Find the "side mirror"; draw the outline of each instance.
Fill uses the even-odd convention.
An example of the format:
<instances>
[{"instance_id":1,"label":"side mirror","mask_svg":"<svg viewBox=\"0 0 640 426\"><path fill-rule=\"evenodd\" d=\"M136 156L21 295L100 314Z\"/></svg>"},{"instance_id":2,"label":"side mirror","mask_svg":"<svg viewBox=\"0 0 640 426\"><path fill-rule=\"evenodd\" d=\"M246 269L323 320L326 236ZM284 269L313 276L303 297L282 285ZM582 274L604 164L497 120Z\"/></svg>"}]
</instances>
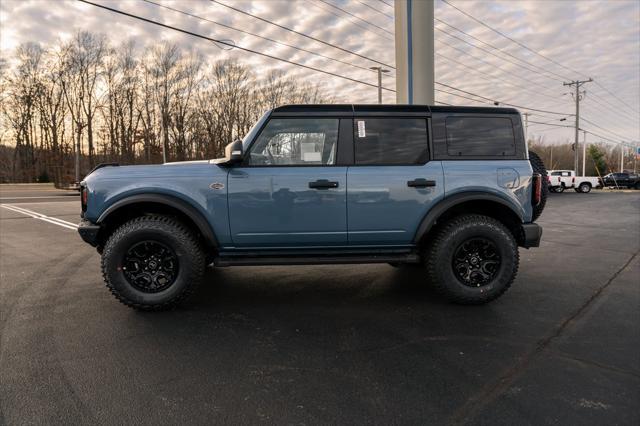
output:
<instances>
[{"instance_id":1,"label":"side mirror","mask_svg":"<svg viewBox=\"0 0 640 426\"><path fill-rule=\"evenodd\" d=\"M243 158L243 149L242 140L238 139L226 145L225 150L225 154L224 165L233 165L242 162Z\"/></svg>"}]
</instances>

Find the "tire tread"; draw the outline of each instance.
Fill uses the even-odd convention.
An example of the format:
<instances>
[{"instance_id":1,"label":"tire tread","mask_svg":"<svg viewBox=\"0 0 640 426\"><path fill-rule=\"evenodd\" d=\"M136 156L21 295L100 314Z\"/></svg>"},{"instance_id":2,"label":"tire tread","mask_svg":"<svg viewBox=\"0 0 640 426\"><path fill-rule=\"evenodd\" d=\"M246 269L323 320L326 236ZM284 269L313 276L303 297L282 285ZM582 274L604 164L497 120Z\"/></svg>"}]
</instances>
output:
<instances>
[{"instance_id":1,"label":"tire tread","mask_svg":"<svg viewBox=\"0 0 640 426\"><path fill-rule=\"evenodd\" d=\"M206 266L204 252L202 247L198 240L184 224L171 216L159 215L147 215L137 217L119 226L108 238L101 257L101 268L103 278L107 287L115 298L123 304L136 310L151 311L167 310L172 309L192 295L199 285ZM183 243L189 252L188 256L194 264L194 276L187 278L187 285L182 292L167 302L150 305L135 302L125 297L113 286L108 277L106 260L112 252L116 242L127 234L133 231L150 228L170 232Z\"/></svg>"},{"instance_id":2,"label":"tire tread","mask_svg":"<svg viewBox=\"0 0 640 426\"><path fill-rule=\"evenodd\" d=\"M514 236L511 233L502 223L495 219L484 215L474 214L464 214L466 215L457 216L443 224L435 233L434 238L431 243L427 246L425 264L428 277L436 292L454 303L465 305L477 305L484 304L496 299L506 292L511 286L517 275L519 264L519 254ZM507 282L499 291L484 299L473 298L451 290L450 286L438 279L437 269L439 265L436 253L444 248L447 237L451 235L455 230L462 228L472 223L479 224L486 224L492 227L507 235L514 242L515 264L513 273Z\"/></svg>"}]
</instances>

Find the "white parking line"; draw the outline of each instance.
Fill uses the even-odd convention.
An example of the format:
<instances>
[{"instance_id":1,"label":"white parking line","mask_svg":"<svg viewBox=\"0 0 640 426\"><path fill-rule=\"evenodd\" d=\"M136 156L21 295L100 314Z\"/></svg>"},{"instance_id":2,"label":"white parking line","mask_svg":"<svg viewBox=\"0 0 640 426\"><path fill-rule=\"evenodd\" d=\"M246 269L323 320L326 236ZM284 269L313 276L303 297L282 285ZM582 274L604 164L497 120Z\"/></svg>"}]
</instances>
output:
<instances>
[{"instance_id":1,"label":"white parking line","mask_svg":"<svg viewBox=\"0 0 640 426\"><path fill-rule=\"evenodd\" d=\"M0 201L3 200L12 200L33 199L61 199L67 197L77 197L74 193L73 195L67 194L63 194L65 195L51 196L18 196L14 197L8 196L0 197ZM77 202L77 200L70 200L68 201L73 201ZM6 194L1 194L4 195L8 195Z\"/></svg>"},{"instance_id":2,"label":"white parking line","mask_svg":"<svg viewBox=\"0 0 640 426\"><path fill-rule=\"evenodd\" d=\"M9 210L29 216L33 218L37 219L60 226L69 229L76 230L78 227L78 225L71 222L64 221L64 220L53 217L47 216L40 213L12 205L2 204L0 206Z\"/></svg>"}]
</instances>

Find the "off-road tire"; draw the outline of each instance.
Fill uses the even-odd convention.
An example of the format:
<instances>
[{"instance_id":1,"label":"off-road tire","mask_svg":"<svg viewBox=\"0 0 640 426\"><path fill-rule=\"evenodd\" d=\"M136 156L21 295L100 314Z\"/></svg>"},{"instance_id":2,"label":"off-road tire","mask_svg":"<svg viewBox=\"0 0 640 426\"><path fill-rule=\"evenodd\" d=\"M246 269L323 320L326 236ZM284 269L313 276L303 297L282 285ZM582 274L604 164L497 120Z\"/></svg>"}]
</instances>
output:
<instances>
[{"instance_id":1,"label":"off-road tire","mask_svg":"<svg viewBox=\"0 0 640 426\"><path fill-rule=\"evenodd\" d=\"M547 176L547 171L545 166L541 158L533 151L529 151L529 159L534 173L538 173L542 176L541 189L541 199L539 204L533 208L532 222L536 220L542 213L545 207L548 195ZM565 189L560 190L559 191L557 187L556 192L561 192Z\"/></svg>"},{"instance_id":2,"label":"off-road tire","mask_svg":"<svg viewBox=\"0 0 640 426\"><path fill-rule=\"evenodd\" d=\"M179 221L171 217L159 215L151 215L135 218L118 227L110 236L105 244L101 262L103 277L107 287L116 298L124 304L135 309L150 311L164 310L173 308L192 294L203 279L206 265L204 251L198 240L188 228ZM152 241L160 243L173 250L178 261L178 271L173 283L163 290L153 293L143 292L132 285L127 279L123 271L123 262L125 255L130 248L141 241Z\"/></svg>"},{"instance_id":3,"label":"off-road tire","mask_svg":"<svg viewBox=\"0 0 640 426\"><path fill-rule=\"evenodd\" d=\"M519 254L516 240L511 232L500 222L490 217L482 215L471 214L458 216L440 226L427 246L424 254L427 278L436 291L452 302L460 304L473 305L483 304L496 299L509 289L517 274L519 263ZM464 242L473 238L483 238L493 242L499 253L501 262L495 276L487 283L479 287L472 287L462 282L455 274L453 265L455 252Z\"/></svg>"}]
</instances>

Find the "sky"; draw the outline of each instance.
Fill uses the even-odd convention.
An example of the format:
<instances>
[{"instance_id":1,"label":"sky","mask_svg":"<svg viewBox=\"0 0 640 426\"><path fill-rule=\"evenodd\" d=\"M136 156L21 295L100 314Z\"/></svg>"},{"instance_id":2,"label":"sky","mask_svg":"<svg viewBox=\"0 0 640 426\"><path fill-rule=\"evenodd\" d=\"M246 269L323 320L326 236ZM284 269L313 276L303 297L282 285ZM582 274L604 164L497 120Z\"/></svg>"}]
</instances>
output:
<instances>
[{"instance_id":1,"label":"sky","mask_svg":"<svg viewBox=\"0 0 640 426\"><path fill-rule=\"evenodd\" d=\"M507 1L435 0L435 67L436 89L458 94L436 92L436 101L457 105L489 105L494 101L542 111L529 110L529 137L544 137L547 142L565 142L574 138L572 126L575 104L565 81L593 78L594 82L585 84L586 96L580 105L583 121L580 127L588 130L587 140L640 141L640 2L620 0L598 1L511 0ZM216 39L230 40L236 45L375 85L378 77L369 67L384 63L393 71L383 76L383 86L395 90L394 12L393 0L199 0L153 0L156 4L140 0L90 0L97 3ZM232 57L252 67L259 76L277 68L300 80L319 83L327 94L344 103L377 103L377 91L374 87L321 73L237 49L222 49L214 43L124 16L73 0L1 0L0 5L0 53L8 60L17 44L36 41L45 47L67 38L80 29L106 34L114 45L133 38L140 47L163 40L169 40L203 55L207 63ZM326 42L321 43L251 17L224 6L220 2ZM314 52L319 56L216 25L211 20ZM384 103L395 103L395 93L384 90ZM357 55L333 47L328 44L353 52Z\"/></svg>"}]
</instances>

